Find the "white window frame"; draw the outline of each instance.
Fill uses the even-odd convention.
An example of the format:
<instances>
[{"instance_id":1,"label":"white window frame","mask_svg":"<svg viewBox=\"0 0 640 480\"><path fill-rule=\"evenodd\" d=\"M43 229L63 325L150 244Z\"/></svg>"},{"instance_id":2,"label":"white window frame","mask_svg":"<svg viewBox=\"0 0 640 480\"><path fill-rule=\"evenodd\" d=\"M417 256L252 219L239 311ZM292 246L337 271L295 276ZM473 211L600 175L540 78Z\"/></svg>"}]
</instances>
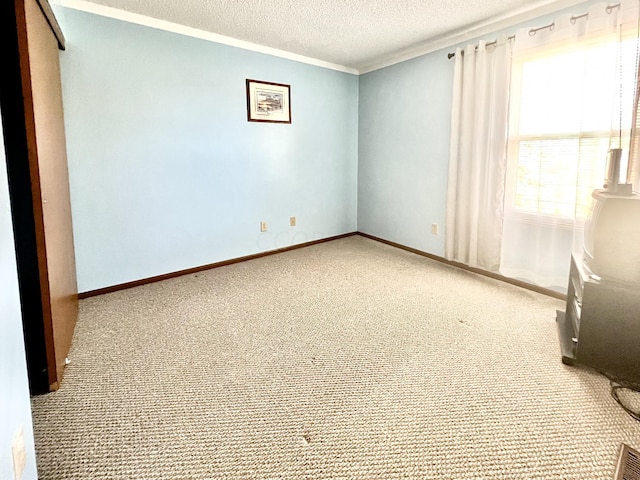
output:
<instances>
[{"instance_id":1,"label":"white window frame","mask_svg":"<svg viewBox=\"0 0 640 480\"><path fill-rule=\"evenodd\" d=\"M530 141L559 140L604 139L608 140L613 137L618 137L619 130L576 131L548 134L520 134L520 97L511 97L511 113L509 121L509 136L507 150L507 172L505 180L505 202L504 215L510 219L525 223L542 223L565 229L573 229L582 224L586 219L574 216L570 217L534 212L516 207L516 193L520 148L521 142ZM601 43L596 36L588 42L585 40L535 49L528 56L513 60L511 84L520 89L523 84L523 69L526 64L544 58L550 58L571 50L588 47L588 43L594 45L607 42L612 37L603 35ZM622 146L626 151L630 134L630 129L622 129ZM632 39L631 35L625 35L624 40ZM603 167L602 178L604 183L605 172ZM610 147L618 147L617 142ZM517 111L517 115L512 114Z\"/></svg>"}]
</instances>

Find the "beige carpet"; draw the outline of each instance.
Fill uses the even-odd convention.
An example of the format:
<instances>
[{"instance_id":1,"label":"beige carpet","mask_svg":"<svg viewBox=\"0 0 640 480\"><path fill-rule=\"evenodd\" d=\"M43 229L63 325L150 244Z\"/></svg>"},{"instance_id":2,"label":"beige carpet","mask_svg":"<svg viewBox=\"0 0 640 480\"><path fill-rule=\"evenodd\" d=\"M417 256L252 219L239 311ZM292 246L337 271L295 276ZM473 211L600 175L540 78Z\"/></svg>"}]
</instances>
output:
<instances>
[{"instance_id":1,"label":"beige carpet","mask_svg":"<svg viewBox=\"0 0 640 480\"><path fill-rule=\"evenodd\" d=\"M80 317L66 374L60 391L32 399L40 479L562 479L599 480L612 478L621 441L640 448L640 423L630 419L610 397L608 381L600 375L561 364L555 324L555 309L564 307L560 301L456 269L358 236L82 301Z\"/></svg>"}]
</instances>

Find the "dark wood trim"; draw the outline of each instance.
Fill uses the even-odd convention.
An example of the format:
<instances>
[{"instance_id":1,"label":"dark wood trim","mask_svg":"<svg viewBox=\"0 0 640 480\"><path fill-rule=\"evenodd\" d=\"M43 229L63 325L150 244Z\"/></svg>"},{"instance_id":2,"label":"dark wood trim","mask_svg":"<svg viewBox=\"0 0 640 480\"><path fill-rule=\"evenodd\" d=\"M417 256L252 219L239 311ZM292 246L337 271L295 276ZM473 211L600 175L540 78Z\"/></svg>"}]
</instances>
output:
<instances>
[{"instance_id":1,"label":"dark wood trim","mask_svg":"<svg viewBox=\"0 0 640 480\"><path fill-rule=\"evenodd\" d=\"M83 299L114 292L182 276L246 261L269 256L339 239L357 235L434 260L447 265L491 278L539 293L566 301L566 295L518 280L509 278L498 274L471 267L460 263L448 260L442 257L361 232L348 233L312 241L259 253L213 263L134 281L79 293L79 298Z\"/></svg>"},{"instance_id":2,"label":"dark wood trim","mask_svg":"<svg viewBox=\"0 0 640 480\"><path fill-rule=\"evenodd\" d=\"M44 225L44 220L36 132L36 127L31 70L30 48L27 27L27 20L25 0L15 0L20 62L20 68L22 75L22 88L24 107L24 116L28 149L27 154L30 175L33 215L35 222L35 238L41 296L40 301L42 305L42 317L48 366L49 385L54 386L57 381L57 374L55 368L55 359L54 340L52 324L51 301L47 255Z\"/></svg>"},{"instance_id":3,"label":"dark wood trim","mask_svg":"<svg viewBox=\"0 0 640 480\"><path fill-rule=\"evenodd\" d=\"M29 386L32 394L49 392L50 381L47 362L45 334L42 321L43 317L43 308L38 254L38 230L34 216L34 198L32 190L32 166L30 162L30 152L29 135L27 131L28 116L32 116L33 111L25 112L25 99L24 80L21 69L21 63L29 60L22 55L26 41L24 0L0 2L0 22L1 30L6 33L3 54L3 75L0 75L0 100L12 220L14 233L18 279L27 365L29 376Z\"/></svg>"},{"instance_id":4,"label":"dark wood trim","mask_svg":"<svg viewBox=\"0 0 640 480\"><path fill-rule=\"evenodd\" d=\"M56 19L52 9L48 1L46 0L37 0L37 2L53 32L58 42L58 46L60 50L66 50L66 41L64 35L60 26Z\"/></svg>"},{"instance_id":5,"label":"dark wood trim","mask_svg":"<svg viewBox=\"0 0 640 480\"><path fill-rule=\"evenodd\" d=\"M534 285L518 280L503 276L499 274L468 266L461 263L448 260L442 257L394 242L370 235L359 231L358 235L419 255L439 262L451 266L501 281L558 299L566 300L566 295L559 292Z\"/></svg>"},{"instance_id":6,"label":"dark wood trim","mask_svg":"<svg viewBox=\"0 0 640 480\"><path fill-rule=\"evenodd\" d=\"M307 242L249 255L182 270L161 275L155 276L98 289L79 293L79 298L82 299L122 290L177 277L182 276L246 261L278 254L323 243L352 236L357 235L357 231L317 240Z\"/></svg>"},{"instance_id":7,"label":"dark wood trim","mask_svg":"<svg viewBox=\"0 0 640 480\"><path fill-rule=\"evenodd\" d=\"M419 255L444 264L491 278L555 298L566 300L567 296L555 291L498 274L469 266L414 248L361 232L352 232L290 246L244 256L178 271L141 279L84 292L77 294L80 299L93 297L126 289L196 273L233 264L299 249L356 235Z\"/></svg>"}]
</instances>

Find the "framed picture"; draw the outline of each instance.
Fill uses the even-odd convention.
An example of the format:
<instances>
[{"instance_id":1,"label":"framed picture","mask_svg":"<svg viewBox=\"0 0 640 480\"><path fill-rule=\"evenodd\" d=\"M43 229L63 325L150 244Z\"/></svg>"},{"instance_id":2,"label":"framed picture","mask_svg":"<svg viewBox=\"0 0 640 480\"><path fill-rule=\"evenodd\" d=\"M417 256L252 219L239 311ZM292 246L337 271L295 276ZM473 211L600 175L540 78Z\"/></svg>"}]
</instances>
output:
<instances>
[{"instance_id":1,"label":"framed picture","mask_svg":"<svg viewBox=\"0 0 640 480\"><path fill-rule=\"evenodd\" d=\"M246 82L248 121L253 122L291 123L290 86L288 85L247 79Z\"/></svg>"}]
</instances>

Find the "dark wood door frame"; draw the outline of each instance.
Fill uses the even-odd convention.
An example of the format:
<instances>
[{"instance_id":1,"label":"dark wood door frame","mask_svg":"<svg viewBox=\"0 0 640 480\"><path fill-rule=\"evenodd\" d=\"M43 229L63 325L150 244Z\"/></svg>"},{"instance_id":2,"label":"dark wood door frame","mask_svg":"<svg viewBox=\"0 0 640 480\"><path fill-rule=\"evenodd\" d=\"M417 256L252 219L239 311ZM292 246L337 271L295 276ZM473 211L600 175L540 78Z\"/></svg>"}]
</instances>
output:
<instances>
[{"instance_id":1,"label":"dark wood door frame","mask_svg":"<svg viewBox=\"0 0 640 480\"><path fill-rule=\"evenodd\" d=\"M51 358L55 359L55 353L50 308L46 307L50 301L42 209L35 142L35 127L33 113L29 108L32 93L29 77L23 73L29 68L29 58L27 44L24 0L0 1L0 29L5 33L2 54L2 72L0 76L0 107L3 130L10 201L14 234L24 338L30 390L32 394L44 393L57 388L58 376L55 368L51 368ZM60 48L64 48L64 39L47 2L38 2L39 7L53 31Z\"/></svg>"},{"instance_id":2,"label":"dark wood door frame","mask_svg":"<svg viewBox=\"0 0 640 480\"><path fill-rule=\"evenodd\" d=\"M49 382L44 331L42 327L43 309L41 299L40 275L37 254L36 230L28 154L28 147L22 78L20 66L19 40L15 5L13 1L0 2L1 29L6 32L2 66L3 71L0 77L0 98L10 199L16 249L17 268L30 389L32 393L43 393L49 391Z\"/></svg>"}]
</instances>

